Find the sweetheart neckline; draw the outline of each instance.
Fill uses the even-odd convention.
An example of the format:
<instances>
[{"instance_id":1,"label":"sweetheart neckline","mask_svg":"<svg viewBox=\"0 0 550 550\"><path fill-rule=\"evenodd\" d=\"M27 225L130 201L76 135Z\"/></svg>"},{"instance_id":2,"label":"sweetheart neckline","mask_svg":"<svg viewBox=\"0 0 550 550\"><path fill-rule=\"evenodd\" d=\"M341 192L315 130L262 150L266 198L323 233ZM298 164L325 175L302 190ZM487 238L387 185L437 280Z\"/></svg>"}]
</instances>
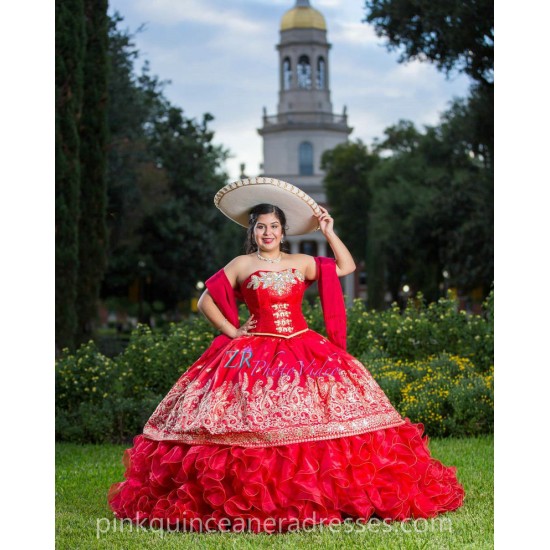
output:
<instances>
[{"instance_id":1,"label":"sweetheart neckline","mask_svg":"<svg viewBox=\"0 0 550 550\"><path fill-rule=\"evenodd\" d=\"M247 276L239 285L240 286L241 286L250 278L255 274L259 272L276 273L280 273L291 270L292 271L298 271L304 278L304 283L305 281L305 276L299 269L295 268L285 268L287 269L279 270L271 270L259 269L254 271Z\"/></svg>"}]
</instances>

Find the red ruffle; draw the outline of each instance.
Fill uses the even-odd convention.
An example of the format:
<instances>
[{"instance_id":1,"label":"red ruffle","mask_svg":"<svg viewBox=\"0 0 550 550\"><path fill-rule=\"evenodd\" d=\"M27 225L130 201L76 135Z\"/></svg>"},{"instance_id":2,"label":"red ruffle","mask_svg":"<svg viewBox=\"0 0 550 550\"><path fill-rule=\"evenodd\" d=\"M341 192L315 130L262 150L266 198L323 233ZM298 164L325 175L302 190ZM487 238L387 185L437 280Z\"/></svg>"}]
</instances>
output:
<instances>
[{"instance_id":1,"label":"red ruffle","mask_svg":"<svg viewBox=\"0 0 550 550\"><path fill-rule=\"evenodd\" d=\"M128 518L141 525L159 525L165 527L230 530L246 523L252 531L272 531L352 518L366 520L373 515L382 519L400 520L432 517L440 513L458 508L463 503L464 491L456 477L456 468L444 466L430 456L422 424L412 424L408 419L404 425L354 436L274 447L254 448L220 445L189 445L173 442L157 442L139 435L134 438L134 446L124 452L125 481L111 485L108 496L109 504L118 518Z\"/></svg>"}]
</instances>

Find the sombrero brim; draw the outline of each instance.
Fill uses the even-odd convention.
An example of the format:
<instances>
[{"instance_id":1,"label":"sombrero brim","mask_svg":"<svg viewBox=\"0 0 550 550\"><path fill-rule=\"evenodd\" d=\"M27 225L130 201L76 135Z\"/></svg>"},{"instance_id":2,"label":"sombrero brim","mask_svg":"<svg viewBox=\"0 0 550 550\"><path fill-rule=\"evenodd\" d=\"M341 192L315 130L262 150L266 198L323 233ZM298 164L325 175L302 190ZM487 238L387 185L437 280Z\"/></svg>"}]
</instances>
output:
<instances>
[{"instance_id":1,"label":"sombrero brim","mask_svg":"<svg viewBox=\"0 0 550 550\"><path fill-rule=\"evenodd\" d=\"M274 178L258 177L243 179L229 184L220 189L214 198L214 204L228 217L243 227L248 227L249 215L250 210L258 204L264 203L276 205L284 212L288 228L285 233L289 235L299 235L309 233L319 229L318 221L315 215L321 213L319 206L311 197L292 184Z\"/></svg>"}]
</instances>

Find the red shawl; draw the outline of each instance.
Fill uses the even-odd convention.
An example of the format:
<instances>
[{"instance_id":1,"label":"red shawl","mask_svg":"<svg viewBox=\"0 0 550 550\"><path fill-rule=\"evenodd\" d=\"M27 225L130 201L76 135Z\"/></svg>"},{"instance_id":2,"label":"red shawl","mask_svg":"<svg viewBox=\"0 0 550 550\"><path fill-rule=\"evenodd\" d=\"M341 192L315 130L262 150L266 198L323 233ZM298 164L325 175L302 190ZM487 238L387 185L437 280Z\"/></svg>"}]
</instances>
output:
<instances>
[{"instance_id":1,"label":"red shawl","mask_svg":"<svg viewBox=\"0 0 550 550\"><path fill-rule=\"evenodd\" d=\"M319 292L328 339L346 351L346 312L342 289L339 279L336 273L336 263L334 259L326 257L314 257L317 264L317 279Z\"/></svg>"},{"instance_id":2,"label":"red shawl","mask_svg":"<svg viewBox=\"0 0 550 550\"><path fill-rule=\"evenodd\" d=\"M346 312L342 290L336 271L336 264L334 259L326 257L315 257L317 268L317 278L319 292L328 339L343 349L346 350ZM237 300L241 297L239 292L233 289L222 268L206 281L206 286L211 296L223 315L235 326L239 326ZM213 340L212 347L215 351L231 339L222 333ZM314 282L309 280L308 286Z\"/></svg>"}]
</instances>

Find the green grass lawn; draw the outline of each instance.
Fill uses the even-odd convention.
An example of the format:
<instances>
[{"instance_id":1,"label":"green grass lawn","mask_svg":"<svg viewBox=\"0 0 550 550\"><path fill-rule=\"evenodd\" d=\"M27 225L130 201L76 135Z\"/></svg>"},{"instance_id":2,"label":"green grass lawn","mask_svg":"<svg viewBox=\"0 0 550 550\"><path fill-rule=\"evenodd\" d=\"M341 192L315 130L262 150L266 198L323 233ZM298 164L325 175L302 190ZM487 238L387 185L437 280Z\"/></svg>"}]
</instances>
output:
<instances>
[{"instance_id":1,"label":"green grass lawn","mask_svg":"<svg viewBox=\"0 0 550 550\"><path fill-rule=\"evenodd\" d=\"M344 524L336 528L271 535L212 533L199 534L140 529L125 524L122 530L120 520L115 521L106 501L106 494L111 484L123 479L122 453L128 445L83 445L60 443L56 444L56 549L85 549L96 548L121 549L164 549L196 547L207 549L230 548L319 548L323 549L342 548L423 549L478 549L493 548L493 436L471 438L431 440L430 446L433 456L447 465L457 465L459 479L465 487L466 501L461 509L432 520L421 520L415 525L398 523L366 527ZM104 528L105 533L98 532L98 525Z\"/></svg>"}]
</instances>

